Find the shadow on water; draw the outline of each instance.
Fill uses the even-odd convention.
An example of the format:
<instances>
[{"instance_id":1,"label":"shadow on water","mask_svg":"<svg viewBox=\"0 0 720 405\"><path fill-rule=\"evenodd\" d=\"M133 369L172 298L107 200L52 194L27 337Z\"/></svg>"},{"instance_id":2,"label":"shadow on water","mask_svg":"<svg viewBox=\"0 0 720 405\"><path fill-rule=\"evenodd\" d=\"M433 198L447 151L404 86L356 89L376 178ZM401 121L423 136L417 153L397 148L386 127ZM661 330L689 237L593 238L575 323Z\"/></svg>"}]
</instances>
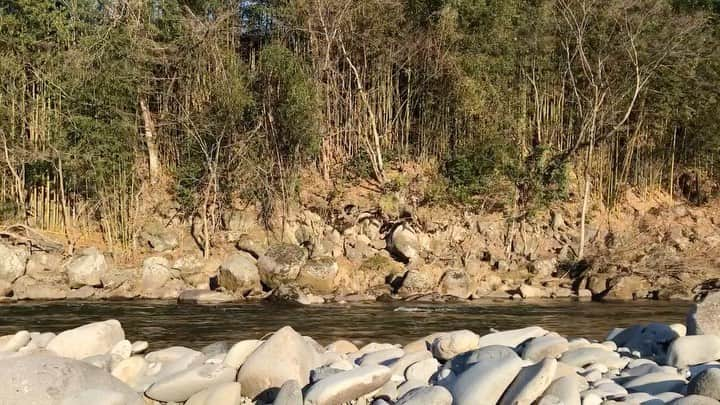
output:
<instances>
[{"instance_id":1,"label":"shadow on water","mask_svg":"<svg viewBox=\"0 0 720 405\"><path fill-rule=\"evenodd\" d=\"M460 329L469 329L481 334L487 333L491 328L502 330L537 325L564 335L602 339L613 327L623 327L638 323L661 322L669 323L682 322L691 303L684 302L641 301L633 302L586 302L562 301L526 302L508 301L476 301L458 304L393 303L333 304L309 306L260 302L211 306L177 305L173 302L143 301L111 302L87 302L58 301L54 302L24 302L0 305L0 336L22 330L57 332L91 322L113 318L121 320L129 340L148 340L154 348L179 345L198 348L206 344L222 340L233 341L261 337L287 324L324 344L336 339L349 339L359 344L375 341L405 343L433 332Z\"/></svg>"}]
</instances>

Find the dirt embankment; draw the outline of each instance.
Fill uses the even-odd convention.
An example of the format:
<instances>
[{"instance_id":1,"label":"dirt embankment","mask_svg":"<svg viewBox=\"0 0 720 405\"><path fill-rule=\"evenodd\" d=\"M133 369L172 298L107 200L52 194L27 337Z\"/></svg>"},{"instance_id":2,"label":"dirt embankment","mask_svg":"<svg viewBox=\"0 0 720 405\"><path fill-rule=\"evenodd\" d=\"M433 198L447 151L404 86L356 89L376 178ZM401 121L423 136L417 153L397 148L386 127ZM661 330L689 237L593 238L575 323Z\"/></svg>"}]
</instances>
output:
<instances>
[{"instance_id":1,"label":"dirt embankment","mask_svg":"<svg viewBox=\"0 0 720 405\"><path fill-rule=\"evenodd\" d=\"M585 232L585 257L579 259L581 201L576 195L530 216L499 212L491 213L473 208L428 203L423 197L430 186L424 177L405 172L391 187L381 188L366 182L340 188L305 179L299 202L279 206L274 215L263 220L258 207L239 204L227 211L213 237L212 256L204 259L192 221L180 221L174 204L166 201L155 205L139 233L136 252L123 260L104 249L77 249L70 257L52 249L29 249L26 239L6 238L0 246L0 295L7 299L80 298L176 298L187 289L211 290L217 300L273 296L309 302L378 298L440 300L450 297L469 299L482 297L517 298L673 299L689 299L704 288L713 288L720 275L717 254L720 249L720 201L712 201L699 208L658 193L640 196L628 190L619 204L610 210L597 203L591 206Z\"/></svg>"}]
</instances>

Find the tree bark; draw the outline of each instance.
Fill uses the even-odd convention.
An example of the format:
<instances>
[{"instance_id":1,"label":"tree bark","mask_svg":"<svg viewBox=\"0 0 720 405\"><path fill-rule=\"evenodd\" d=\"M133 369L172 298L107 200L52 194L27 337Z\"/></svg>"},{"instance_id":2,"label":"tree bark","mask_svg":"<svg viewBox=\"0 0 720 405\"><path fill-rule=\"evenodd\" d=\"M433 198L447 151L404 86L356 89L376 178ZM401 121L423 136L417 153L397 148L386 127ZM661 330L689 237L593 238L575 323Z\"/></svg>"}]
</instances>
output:
<instances>
[{"instance_id":1,"label":"tree bark","mask_svg":"<svg viewBox=\"0 0 720 405\"><path fill-rule=\"evenodd\" d=\"M156 184L159 178L161 169L158 148L156 142L156 134L154 121L152 115L147 106L146 100L140 100L140 106L142 111L144 130L144 137L148 152L148 159L149 179L151 184Z\"/></svg>"}]
</instances>

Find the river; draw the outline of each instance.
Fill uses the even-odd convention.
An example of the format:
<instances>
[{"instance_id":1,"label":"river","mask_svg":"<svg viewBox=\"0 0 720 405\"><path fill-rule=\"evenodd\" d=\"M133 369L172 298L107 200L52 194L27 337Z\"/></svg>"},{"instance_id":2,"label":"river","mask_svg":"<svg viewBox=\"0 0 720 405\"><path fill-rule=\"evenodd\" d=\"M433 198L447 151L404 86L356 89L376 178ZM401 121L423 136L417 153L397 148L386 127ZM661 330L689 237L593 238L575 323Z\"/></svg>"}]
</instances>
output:
<instances>
[{"instance_id":1,"label":"river","mask_svg":"<svg viewBox=\"0 0 720 405\"><path fill-rule=\"evenodd\" d=\"M178 305L173 302L145 301L110 302L88 301L19 302L0 305L0 336L21 330L57 332L91 322L113 318L121 322L129 340L147 340L155 349L175 345L181 345L196 348L222 340L233 342L244 339L259 338L285 325L290 325L301 333L311 336L324 344L342 338L361 344L373 341L405 343L433 332L467 328L483 335L492 328L500 330L537 325L570 337L583 337L602 339L613 327L623 327L638 323L660 322L669 323L682 322L691 304L686 302L648 301L622 302L582 302L559 300L535 302L523 302L504 300L445 304L413 303L409 302L379 303L330 304L311 306L258 302L210 306Z\"/></svg>"}]
</instances>

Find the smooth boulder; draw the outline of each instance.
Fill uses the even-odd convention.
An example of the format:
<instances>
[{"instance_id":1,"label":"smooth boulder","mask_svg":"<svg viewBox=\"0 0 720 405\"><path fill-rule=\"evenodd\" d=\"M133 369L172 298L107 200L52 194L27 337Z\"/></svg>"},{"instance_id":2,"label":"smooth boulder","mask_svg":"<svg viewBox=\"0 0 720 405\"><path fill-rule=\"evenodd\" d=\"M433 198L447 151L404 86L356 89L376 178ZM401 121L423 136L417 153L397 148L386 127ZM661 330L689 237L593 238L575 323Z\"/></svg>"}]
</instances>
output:
<instances>
[{"instance_id":1,"label":"smooth boulder","mask_svg":"<svg viewBox=\"0 0 720 405\"><path fill-rule=\"evenodd\" d=\"M233 345L227 353L223 361L225 365L236 368L240 368L252 352L260 346L263 342L259 340L244 340Z\"/></svg>"},{"instance_id":2,"label":"smooth boulder","mask_svg":"<svg viewBox=\"0 0 720 405\"><path fill-rule=\"evenodd\" d=\"M47 345L47 349L55 353L60 356L76 359L81 359L93 356L109 353L115 345L125 339L125 334L119 321L115 320L108 320L88 324L72 329L64 331L53 338Z\"/></svg>"},{"instance_id":3,"label":"smooth boulder","mask_svg":"<svg viewBox=\"0 0 720 405\"><path fill-rule=\"evenodd\" d=\"M97 287L102 286L102 278L108 267L105 257L97 248L88 248L83 250L68 263L65 268L68 276L69 283L71 288L79 288L85 286Z\"/></svg>"},{"instance_id":4,"label":"smooth boulder","mask_svg":"<svg viewBox=\"0 0 720 405\"><path fill-rule=\"evenodd\" d=\"M0 243L0 280L7 281L9 284L13 282L24 274L26 269L27 255L19 248L7 246Z\"/></svg>"},{"instance_id":5,"label":"smooth boulder","mask_svg":"<svg viewBox=\"0 0 720 405\"><path fill-rule=\"evenodd\" d=\"M669 347L667 355L666 364L679 368L700 364L720 359L720 336L712 335L695 335L693 336L686 336L675 339Z\"/></svg>"},{"instance_id":6,"label":"smooth boulder","mask_svg":"<svg viewBox=\"0 0 720 405\"><path fill-rule=\"evenodd\" d=\"M484 347L498 345L510 347L515 347L531 339L546 335L547 331L542 328L535 326L525 328L498 332L485 335L481 337L479 342L478 347Z\"/></svg>"},{"instance_id":7,"label":"smooth boulder","mask_svg":"<svg viewBox=\"0 0 720 405\"><path fill-rule=\"evenodd\" d=\"M81 361L61 357L39 354L0 360L0 404L12 405L16 404L29 405L101 405L103 402L88 402L89 399L98 397L92 393L87 390L95 390L94 394L103 393L102 398L114 398L120 405L144 405L142 398L129 387L103 370Z\"/></svg>"},{"instance_id":8,"label":"smooth boulder","mask_svg":"<svg viewBox=\"0 0 720 405\"><path fill-rule=\"evenodd\" d=\"M523 368L512 383L508 388L500 401L500 405L529 405L539 398L552 382L557 368L557 360L549 358L547 358L537 363Z\"/></svg>"},{"instance_id":9,"label":"smooth boulder","mask_svg":"<svg viewBox=\"0 0 720 405\"><path fill-rule=\"evenodd\" d=\"M286 326L275 332L272 336L249 355L240 369L236 380L242 385L243 395L254 399L268 390L279 389L287 380L296 380L303 386L308 384L311 370L317 366L317 352L303 337L290 327Z\"/></svg>"},{"instance_id":10,"label":"smooth boulder","mask_svg":"<svg viewBox=\"0 0 720 405\"><path fill-rule=\"evenodd\" d=\"M553 334L549 334L547 335L535 338L529 341L525 346L522 353L522 357L527 360L534 361L539 361L545 358L557 358L569 349L568 339L561 336Z\"/></svg>"},{"instance_id":11,"label":"smooth boulder","mask_svg":"<svg viewBox=\"0 0 720 405\"><path fill-rule=\"evenodd\" d=\"M310 386L305 396L305 405L339 405L354 400L374 391L381 387L390 380L392 373L391 369L387 367L379 365L371 365L356 368L329 376Z\"/></svg>"},{"instance_id":12,"label":"smooth boulder","mask_svg":"<svg viewBox=\"0 0 720 405\"><path fill-rule=\"evenodd\" d=\"M145 391L145 395L150 398L158 401L171 402L181 402L186 401L195 394L203 390L216 384L234 382L237 370L220 364L205 364L200 366L188 369L175 374L172 374L156 382Z\"/></svg>"},{"instance_id":13,"label":"smooth boulder","mask_svg":"<svg viewBox=\"0 0 720 405\"><path fill-rule=\"evenodd\" d=\"M169 261L163 257L148 257L143 262L143 268L141 280L141 288L146 291L151 290L158 290L165 286L168 281L172 278Z\"/></svg>"},{"instance_id":14,"label":"smooth boulder","mask_svg":"<svg viewBox=\"0 0 720 405\"><path fill-rule=\"evenodd\" d=\"M240 252L232 255L222 263L218 270L218 284L226 290L239 295L246 295L256 291L261 291L260 277L256 263L256 259L246 252Z\"/></svg>"},{"instance_id":15,"label":"smooth boulder","mask_svg":"<svg viewBox=\"0 0 720 405\"><path fill-rule=\"evenodd\" d=\"M283 285L288 285L293 283L297 278L307 258L307 252L303 247L290 244L283 243L271 246L258 260L257 265L262 283L271 288L277 288Z\"/></svg>"},{"instance_id":16,"label":"smooth boulder","mask_svg":"<svg viewBox=\"0 0 720 405\"><path fill-rule=\"evenodd\" d=\"M479 348L480 337L476 334L468 330L459 330L442 335L436 338L432 345L432 351L434 356L441 360L448 360L461 353L467 352Z\"/></svg>"},{"instance_id":17,"label":"smooth boulder","mask_svg":"<svg viewBox=\"0 0 720 405\"><path fill-rule=\"evenodd\" d=\"M577 379L571 376L568 376L559 378L552 382L550 386L545 391L542 397L548 399L544 402L541 398L540 403L558 403L553 401L554 399L558 400L560 404L569 405L581 405L580 388Z\"/></svg>"},{"instance_id":18,"label":"smooth boulder","mask_svg":"<svg viewBox=\"0 0 720 405\"><path fill-rule=\"evenodd\" d=\"M472 405L477 404L480 398L487 403L497 403L507 388L516 377L522 367L523 361L511 350L504 346L490 346L477 350L474 354L474 363L449 384L449 389L454 399L453 405Z\"/></svg>"}]
</instances>

